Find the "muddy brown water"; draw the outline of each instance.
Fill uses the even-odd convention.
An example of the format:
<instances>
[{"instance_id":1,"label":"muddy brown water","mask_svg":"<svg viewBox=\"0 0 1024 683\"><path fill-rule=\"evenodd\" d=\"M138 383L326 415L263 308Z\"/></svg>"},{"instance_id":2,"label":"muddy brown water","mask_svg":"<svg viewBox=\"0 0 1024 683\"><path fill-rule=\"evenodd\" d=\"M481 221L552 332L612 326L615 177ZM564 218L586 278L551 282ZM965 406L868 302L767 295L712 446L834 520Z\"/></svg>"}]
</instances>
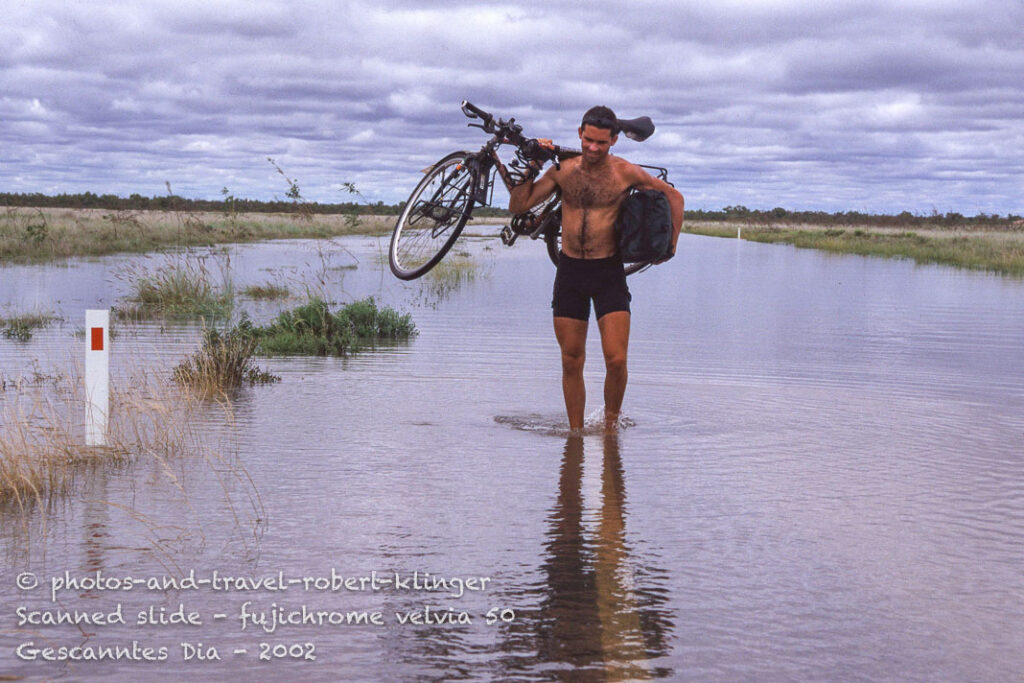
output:
<instances>
[{"instance_id":1,"label":"muddy brown water","mask_svg":"<svg viewBox=\"0 0 1024 683\"><path fill-rule=\"evenodd\" d=\"M983 273L684 235L675 261L631 278L633 317L625 428L616 436L566 434L549 306L553 270L538 243L506 249L495 241L464 240L481 266L481 276L452 288L396 281L380 263L387 244L372 238L245 245L207 261L212 273L228 269L236 286L277 280L297 291L322 284L339 302L367 296L413 314L420 336L348 358L267 358L260 364L283 378L279 384L243 389L225 410L213 403L192 425L216 456L189 453L164 464L141 455L132 463L81 469L68 495L31 509L2 511L0 673L72 680L550 680L1006 680L1019 676L1024 646L1024 282ZM0 312L53 311L65 319L22 342L0 338L0 371L6 379L63 372L78 354L84 309L114 304L126 291L118 272L146 258L134 255L0 269ZM195 347L202 329L193 323L123 326L112 343L116 369L142 361L166 369ZM592 327L588 366L589 413L600 410L600 346ZM240 302L259 321L294 302ZM78 611L98 623L51 625L39 622Z\"/></svg>"}]
</instances>

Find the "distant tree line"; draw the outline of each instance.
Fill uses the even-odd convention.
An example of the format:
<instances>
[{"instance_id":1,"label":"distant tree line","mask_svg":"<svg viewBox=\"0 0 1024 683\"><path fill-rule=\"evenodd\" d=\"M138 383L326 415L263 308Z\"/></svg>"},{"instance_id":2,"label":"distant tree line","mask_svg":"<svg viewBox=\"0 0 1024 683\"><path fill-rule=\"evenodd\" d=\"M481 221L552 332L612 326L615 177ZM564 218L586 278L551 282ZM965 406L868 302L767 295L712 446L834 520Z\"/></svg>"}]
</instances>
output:
<instances>
[{"instance_id":1,"label":"distant tree line","mask_svg":"<svg viewBox=\"0 0 1024 683\"><path fill-rule=\"evenodd\" d=\"M404 202L395 204L354 202L326 203L292 199L267 201L238 198L224 192L224 198L214 200L186 198L172 194L148 197L133 193L127 198L112 194L99 195L90 192L71 194L64 193L52 196L36 193L0 193L0 207L95 209L118 211L165 211L247 213L293 213L301 206L303 214L335 214L398 215L404 207ZM477 208L474 213L481 215L508 215L506 210L494 208Z\"/></svg>"},{"instance_id":2,"label":"distant tree line","mask_svg":"<svg viewBox=\"0 0 1024 683\"><path fill-rule=\"evenodd\" d=\"M126 198L111 194L98 195L90 192L50 196L39 193L0 193L0 207L99 209L118 211L182 211L238 213L293 213L301 206L304 214L343 214L398 215L404 207L404 202L395 204L354 202L322 203L295 199L266 201L237 198L223 191L224 198L213 200L185 198L172 194L150 197L134 194ZM1022 217L1018 215L979 214L970 218L956 212L919 214L904 211L898 214L873 214L851 211L830 213L822 211L792 211L779 207L768 210L750 209L744 206L727 206L720 210L687 209L686 216L690 220L739 222L759 224L869 225L887 227L960 226L999 227L1021 223ZM475 213L481 216L506 216L510 213L498 207L476 208Z\"/></svg>"},{"instance_id":3,"label":"distant tree line","mask_svg":"<svg viewBox=\"0 0 1024 683\"><path fill-rule=\"evenodd\" d=\"M225 194L224 198L215 200L191 199L172 194L149 197L133 194L126 198L111 194L98 195L91 192L50 196L39 193L0 193L0 206L43 208L98 209L118 211L141 211L145 210L166 211L285 213L294 212L301 203L304 212L330 214L355 212L388 214L400 212L402 205L388 206L379 201L375 204L364 204L357 202L326 204L308 201L297 201L293 199L266 201L239 198Z\"/></svg>"},{"instance_id":4,"label":"distant tree line","mask_svg":"<svg viewBox=\"0 0 1024 683\"><path fill-rule=\"evenodd\" d=\"M974 226L1000 227L1022 222L1022 216L1011 214L1004 217L997 214L980 214L970 217L954 212L940 213L936 211L922 215L904 211L897 214L872 214L854 211L828 213L823 211L792 211L779 207L768 210L750 209L744 206L728 206L716 211L687 209L686 214L687 219L709 221L726 221L768 225L782 223L824 225L867 225L881 227Z\"/></svg>"}]
</instances>

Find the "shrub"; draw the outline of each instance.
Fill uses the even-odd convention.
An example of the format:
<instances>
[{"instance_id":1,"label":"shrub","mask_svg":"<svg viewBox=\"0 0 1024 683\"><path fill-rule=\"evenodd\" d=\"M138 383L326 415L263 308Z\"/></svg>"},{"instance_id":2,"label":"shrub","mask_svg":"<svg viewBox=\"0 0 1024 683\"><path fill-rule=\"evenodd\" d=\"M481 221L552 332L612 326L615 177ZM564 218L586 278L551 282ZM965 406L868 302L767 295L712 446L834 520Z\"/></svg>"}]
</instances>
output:
<instances>
[{"instance_id":1,"label":"shrub","mask_svg":"<svg viewBox=\"0 0 1024 683\"><path fill-rule=\"evenodd\" d=\"M309 302L292 310L281 313L269 326L255 329L254 333L259 342L258 352L269 354L344 355L378 339L407 339L417 333L409 314L400 314L389 307L379 308L372 298L350 303L335 313L331 312L327 303L318 298L312 298Z\"/></svg>"},{"instance_id":2,"label":"shrub","mask_svg":"<svg viewBox=\"0 0 1024 683\"><path fill-rule=\"evenodd\" d=\"M258 346L253 327L247 316L243 314L241 322L231 329L223 332L214 329L206 330L201 348L195 354L178 365L173 371L173 377L177 382L206 394L230 391L244 384L269 383L279 381L280 377L271 374L259 368L253 360Z\"/></svg>"}]
</instances>

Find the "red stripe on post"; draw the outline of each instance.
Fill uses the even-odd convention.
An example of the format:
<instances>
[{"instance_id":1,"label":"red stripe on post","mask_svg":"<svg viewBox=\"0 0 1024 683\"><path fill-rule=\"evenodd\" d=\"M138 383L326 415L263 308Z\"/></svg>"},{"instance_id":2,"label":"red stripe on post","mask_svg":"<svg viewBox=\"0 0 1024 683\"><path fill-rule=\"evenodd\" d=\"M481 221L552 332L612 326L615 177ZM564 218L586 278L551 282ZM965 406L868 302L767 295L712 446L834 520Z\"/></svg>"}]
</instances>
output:
<instances>
[{"instance_id":1,"label":"red stripe on post","mask_svg":"<svg viewBox=\"0 0 1024 683\"><path fill-rule=\"evenodd\" d=\"M91 351L103 351L103 327L93 327L91 330Z\"/></svg>"}]
</instances>

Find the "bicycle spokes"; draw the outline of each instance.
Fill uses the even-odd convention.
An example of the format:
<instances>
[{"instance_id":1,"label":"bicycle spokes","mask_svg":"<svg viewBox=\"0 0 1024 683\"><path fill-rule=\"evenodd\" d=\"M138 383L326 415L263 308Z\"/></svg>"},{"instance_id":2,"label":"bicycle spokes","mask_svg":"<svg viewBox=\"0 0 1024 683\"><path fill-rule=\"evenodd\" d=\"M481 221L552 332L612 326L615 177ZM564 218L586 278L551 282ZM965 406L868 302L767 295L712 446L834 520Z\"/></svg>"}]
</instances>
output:
<instances>
[{"instance_id":1,"label":"bicycle spokes","mask_svg":"<svg viewBox=\"0 0 1024 683\"><path fill-rule=\"evenodd\" d=\"M393 272L401 278L408 279L418 277L431 268L446 252L457 237L469 216L473 205L474 175L464 156L450 155L430 169L410 197L407 207L396 225L389 258Z\"/></svg>"},{"instance_id":2,"label":"bicycle spokes","mask_svg":"<svg viewBox=\"0 0 1024 683\"><path fill-rule=\"evenodd\" d=\"M418 201L414 206L410 214L409 225L416 225L422 218L436 223L431 229L431 236L436 237L443 233L453 223L460 218L466 205L466 200L470 186L466 183L468 171L461 165L443 174L438 188L433 192L429 198Z\"/></svg>"}]
</instances>

